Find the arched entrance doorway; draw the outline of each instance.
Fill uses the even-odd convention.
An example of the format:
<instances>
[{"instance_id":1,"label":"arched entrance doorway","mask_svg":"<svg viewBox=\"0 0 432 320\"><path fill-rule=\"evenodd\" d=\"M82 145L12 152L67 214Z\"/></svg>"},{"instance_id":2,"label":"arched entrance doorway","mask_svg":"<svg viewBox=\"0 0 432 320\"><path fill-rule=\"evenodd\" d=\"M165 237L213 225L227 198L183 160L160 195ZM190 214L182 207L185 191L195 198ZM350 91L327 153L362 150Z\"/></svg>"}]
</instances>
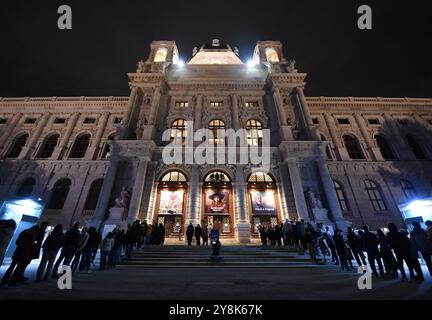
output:
<instances>
[{"instance_id":1,"label":"arched entrance doorway","mask_svg":"<svg viewBox=\"0 0 432 320\"><path fill-rule=\"evenodd\" d=\"M231 180L227 174L221 171L212 171L204 177L203 190L202 189L203 194L202 198L203 200L203 213L201 222L203 227L207 226L210 229L214 227L218 229L222 237L230 237L234 235L233 220L233 212L232 189Z\"/></svg>"},{"instance_id":2,"label":"arched entrance doorway","mask_svg":"<svg viewBox=\"0 0 432 320\"><path fill-rule=\"evenodd\" d=\"M178 237L180 229L184 230L184 226L185 218L184 220L187 191L187 177L181 172L176 170L172 170L163 175L159 181L157 198L156 219L156 223L162 223L165 227L167 237Z\"/></svg>"},{"instance_id":3,"label":"arched entrance doorway","mask_svg":"<svg viewBox=\"0 0 432 320\"><path fill-rule=\"evenodd\" d=\"M277 186L273 178L268 174L264 172L253 172L248 179L248 193L250 213L250 220L252 224L252 232L254 236L258 236L258 227L260 224L265 227L281 223L280 213L280 209Z\"/></svg>"}]
</instances>

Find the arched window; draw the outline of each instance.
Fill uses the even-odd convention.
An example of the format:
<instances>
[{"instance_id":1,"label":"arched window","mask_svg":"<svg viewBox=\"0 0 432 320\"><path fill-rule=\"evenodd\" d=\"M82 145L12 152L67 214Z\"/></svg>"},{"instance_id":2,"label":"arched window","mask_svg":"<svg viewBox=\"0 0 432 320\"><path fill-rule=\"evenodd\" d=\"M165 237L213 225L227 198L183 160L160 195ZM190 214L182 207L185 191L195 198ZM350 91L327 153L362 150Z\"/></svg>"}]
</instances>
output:
<instances>
[{"instance_id":1,"label":"arched window","mask_svg":"<svg viewBox=\"0 0 432 320\"><path fill-rule=\"evenodd\" d=\"M102 159L109 159L111 155L110 148L110 146L108 142L114 140L115 134L111 134L107 139L107 142L106 142L102 153L101 156Z\"/></svg>"},{"instance_id":2,"label":"arched window","mask_svg":"<svg viewBox=\"0 0 432 320\"><path fill-rule=\"evenodd\" d=\"M209 122L209 129L212 133L213 134L213 138L209 140L210 145L211 144L224 144L225 142L225 123L221 120L213 120Z\"/></svg>"},{"instance_id":3,"label":"arched window","mask_svg":"<svg viewBox=\"0 0 432 320\"><path fill-rule=\"evenodd\" d=\"M410 135L406 135L406 140L411 150L417 159L422 160L427 159L426 155L423 150L422 148L415 138L414 138Z\"/></svg>"},{"instance_id":4,"label":"arched window","mask_svg":"<svg viewBox=\"0 0 432 320\"><path fill-rule=\"evenodd\" d=\"M175 170L174 170L166 173L160 180L161 182L170 183L168 182L175 183L188 182L186 177L182 172Z\"/></svg>"},{"instance_id":5,"label":"arched window","mask_svg":"<svg viewBox=\"0 0 432 320\"><path fill-rule=\"evenodd\" d=\"M381 191L379 187L374 181L370 180L364 180L364 183L365 189L368 195L368 197L374 211L386 211L387 209L386 205L383 198Z\"/></svg>"},{"instance_id":6,"label":"arched window","mask_svg":"<svg viewBox=\"0 0 432 320\"><path fill-rule=\"evenodd\" d=\"M34 186L36 182L34 178L28 178L22 182L17 191L16 194L17 197L27 197L31 196L32 192L33 192Z\"/></svg>"},{"instance_id":7,"label":"arched window","mask_svg":"<svg viewBox=\"0 0 432 320\"><path fill-rule=\"evenodd\" d=\"M97 179L91 184L86 200L84 208L84 210L88 210L91 211L96 210L97 203L101 192L104 180L102 179Z\"/></svg>"},{"instance_id":8,"label":"arched window","mask_svg":"<svg viewBox=\"0 0 432 320\"><path fill-rule=\"evenodd\" d=\"M336 192L337 198L342 211L344 212L348 212L350 211L350 207L348 202L346 198L345 192L342 184L335 180L333 180L334 187Z\"/></svg>"},{"instance_id":9,"label":"arched window","mask_svg":"<svg viewBox=\"0 0 432 320\"><path fill-rule=\"evenodd\" d=\"M375 137L377 145L380 150L382 157L386 160L394 160L395 158L394 154L387 141L383 136L379 135L375 136Z\"/></svg>"},{"instance_id":10,"label":"arched window","mask_svg":"<svg viewBox=\"0 0 432 320\"><path fill-rule=\"evenodd\" d=\"M91 138L90 134L80 134L76 139L72 148L69 158L73 158L76 159L80 158L84 158L85 154L90 143L90 138Z\"/></svg>"},{"instance_id":11,"label":"arched window","mask_svg":"<svg viewBox=\"0 0 432 320\"><path fill-rule=\"evenodd\" d=\"M71 184L70 180L66 178L64 178L56 182L54 186L51 195L49 203L48 201L47 209L58 210L64 209L63 208L63 207L69 192Z\"/></svg>"},{"instance_id":12,"label":"arched window","mask_svg":"<svg viewBox=\"0 0 432 320\"><path fill-rule=\"evenodd\" d=\"M187 136L187 121L182 119L178 119L173 122L171 126L171 141L173 141L177 144L184 144L186 140Z\"/></svg>"},{"instance_id":13,"label":"arched window","mask_svg":"<svg viewBox=\"0 0 432 320\"><path fill-rule=\"evenodd\" d=\"M263 133L263 127L261 122L257 120L253 119L246 121L246 125L247 137L248 145L253 146L260 146L262 145Z\"/></svg>"},{"instance_id":14,"label":"arched window","mask_svg":"<svg viewBox=\"0 0 432 320\"><path fill-rule=\"evenodd\" d=\"M159 48L156 52L154 58L154 62L165 62L166 60L167 55L168 51L166 48Z\"/></svg>"},{"instance_id":15,"label":"arched window","mask_svg":"<svg viewBox=\"0 0 432 320\"><path fill-rule=\"evenodd\" d=\"M416 198L417 194L416 195L416 191L413 185L410 181L406 180L401 180L400 182L401 188L403 192L406 199L409 200Z\"/></svg>"},{"instance_id":16,"label":"arched window","mask_svg":"<svg viewBox=\"0 0 432 320\"><path fill-rule=\"evenodd\" d=\"M211 183L225 183L230 182L230 178L224 172L220 171L214 171L210 173L205 177L204 182Z\"/></svg>"},{"instance_id":17,"label":"arched window","mask_svg":"<svg viewBox=\"0 0 432 320\"><path fill-rule=\"evenodd\" d=\"M363 152L362 152L360 144L356 137L348 135L344 135L343 138L344 144L350 158L350 159L354 159L356 160L361 159L365 159Z\"/></svg>"},{"instance_id":18,"label":"arched window","mask_svg":"<svg viewBox=\"0 0 432 320\"><path fill-rule=\"evenodd\" d=\"M248 182L257 183L270 183L274 182L273 178L268 174L264 172L255 172L251 174L248 179Z\"/></svg>"},{"instance_id":19,"label":"arched window","mask_svg":"<svg viewBox=\"0 0 432 320\"><path fill-rule=\"evenodd\" d=\"M277 53L275 49L271 48L267 48L265 51L266 58L268 62L273 62L271 63L279 62L279 58Z\"/></svg>"},{"instance_id":20,"label":"arched window","mask_svg":"<svg viewBox=\"0 0 432 320\"><path fill-rule=\"evenodd\" d=\"M26 133L25 133L17 136L14 140L7 154L7 157L10 158L18 158L23 148L26 144L29 137L30 136Z\"/></svg>"},{"instance_id":21,"label":"arched window","mask_svg":"<svg viewBox=\"0 0 432 320\"><path fill-rule=\"evenodd\" d=\"M47 137L46 137L44 142L43 143L37 156L37 158L41 158L45 159L51 157L58 142L59 138L59 134L52 134Z\"/></svg>"},{"instance_id":22,"label":"arched window","mask_svg":"<svg viewBox=\"0 0 432 320\"><path fill-rule=\"evenodd\" d=\"M327 159L330 160L334 159L333 158L332 153L330 148L330 144L327 144L326 147L326 151L325 149ZM321 141L326 141L326 137L325 136L321 134L320 137L321 137Z\"/></svg>"}]
</instances>

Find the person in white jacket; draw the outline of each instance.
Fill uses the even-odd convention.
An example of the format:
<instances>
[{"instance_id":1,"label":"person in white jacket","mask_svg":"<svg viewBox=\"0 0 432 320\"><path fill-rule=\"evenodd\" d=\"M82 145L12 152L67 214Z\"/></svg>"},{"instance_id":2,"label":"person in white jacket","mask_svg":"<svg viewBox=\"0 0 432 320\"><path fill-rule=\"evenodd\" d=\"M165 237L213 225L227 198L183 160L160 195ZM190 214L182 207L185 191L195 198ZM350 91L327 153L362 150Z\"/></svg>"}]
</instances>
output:
<instances>
[{"instance_id":1,"label":"person in white jacket","mask_svg":"<svg viewBox=\"0 0 432 320\"><path fill-rule=\"evenodd\" d=\"M105 238L103 240L100 245L100 255L101 253L100 262L100 270L105 270L106 265L107 261L106 261L112 248L114 244L113 234L110 231Z\"/></svg>"}]
</instances>

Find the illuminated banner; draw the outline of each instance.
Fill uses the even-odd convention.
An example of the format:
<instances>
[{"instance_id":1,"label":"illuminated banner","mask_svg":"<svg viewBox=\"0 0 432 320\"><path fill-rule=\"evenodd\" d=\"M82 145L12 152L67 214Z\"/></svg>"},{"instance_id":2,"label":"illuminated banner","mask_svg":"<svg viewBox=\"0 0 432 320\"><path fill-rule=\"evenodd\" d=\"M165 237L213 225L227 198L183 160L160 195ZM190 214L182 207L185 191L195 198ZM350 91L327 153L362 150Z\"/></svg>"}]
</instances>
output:
<instances>
[{"instance_id":1,"label":"illuminated banner","mask_svg":"<svg viewBox=\"0 0 432 320\"><path fill-rule=\"evenodd\" d=\"M184 191L181 190L177 191L173 191L163 190L160 194L159 214L176 214L181 215L183 212L183 201Z\"/></svg>"},{"instance_id":2,"label":"illuminated banner","mask_svg":"<svg viewBox=\"0 0 432 320\"><path fill-rule=\"evenodd\" d=\"M205 193L205 213L215 215L229 215L229 192L216 190L206 190Z\"/></svg>"},{"instance_id":3,"label":"illuminated banner","mask_svg":"<svg viewBox=\"0 0 432 320\"><path fill-rule=\"evenodd\" d=\"M252 212L255 215L276 215L276 205L274 195L275 194L271 191L251 191L250 194L251 194Z\"/></svg>"}]
</instances>

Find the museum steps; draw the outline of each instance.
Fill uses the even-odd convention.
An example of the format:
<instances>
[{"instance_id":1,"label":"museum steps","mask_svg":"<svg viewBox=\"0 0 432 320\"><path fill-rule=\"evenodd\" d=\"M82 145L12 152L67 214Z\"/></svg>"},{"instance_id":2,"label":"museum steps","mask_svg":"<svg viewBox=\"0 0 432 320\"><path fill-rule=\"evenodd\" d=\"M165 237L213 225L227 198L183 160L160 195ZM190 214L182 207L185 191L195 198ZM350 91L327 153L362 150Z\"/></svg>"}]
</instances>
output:
<instances>
[{"instance_id":1,"label":"museum steps","mask_svg":"<svg viewBox=\"0 0 432 320\"><path fill-rule=\"evenodd\" d=\"M212 252L212 246L175 246L149 246L142 250L136 251L131 259L124 259L120 265L126 267L163 268L240 268L313 268L318 266L310 263L308 255L303 255L298 248L292 247L274 247L252 246L222 246L220 254L223 261L216 263L209 259Z\"/></svg>"}]
</instances>

